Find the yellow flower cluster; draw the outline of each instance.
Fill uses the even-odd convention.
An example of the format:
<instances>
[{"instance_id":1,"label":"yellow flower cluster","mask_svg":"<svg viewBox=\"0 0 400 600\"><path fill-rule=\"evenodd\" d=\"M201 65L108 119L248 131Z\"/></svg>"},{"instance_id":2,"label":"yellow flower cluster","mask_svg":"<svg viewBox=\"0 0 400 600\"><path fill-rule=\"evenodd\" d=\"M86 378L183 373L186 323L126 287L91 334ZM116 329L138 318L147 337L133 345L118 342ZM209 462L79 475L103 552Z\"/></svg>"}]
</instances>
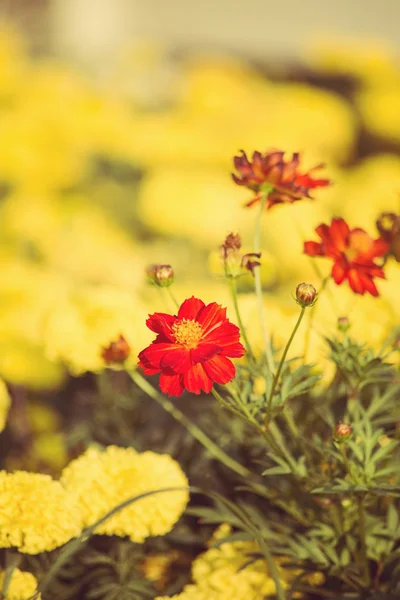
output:
<instances>
[{"instance_id":1,"label":"yellow flower cluster","mask_svg":"<svg viewBox=\"0 0 400 600\"><path fill-rule=\"evenodd\" d=\"M125 365L133 368L137 362L137 353L151 341L151 336L145 325L147 311L130 293L108 286L86 286L76 289L68 296L57 304L49 314L44 336L46 356L53 361L59 361L66 365L70 372L75 375L79 375L87 371L98 372L102 371L107 365L102 356L102 351L107 348L122 335L129 344L131 351Z\"/></svg>"},{"instance_id":2,"label":"yellow flower cluster","mask_svg":"<svg viewBox=\"0 0 400 600\"><path fill-rule=\"evenodd\" d=\"M9 588L4 600L29 600L35 593L37 586L37 581L33 574L29 572L24 572L17 568L14 568ZM1 590L5 577L5 572L0 572L0 588ZM41 596L39 593L37 600L41 600Z\"/></svg>"},{"instance_id":3,"label":"yellow flower cluster","mask_svg":"<svg viewBox=\"0 0 400 600\"><path fill-rule=\"evenodd\" d=\"M212 547L194 561L192 568L192 576L194 584L187 585L181 593L172 597L175 600L236 600L257 600L275 594L276 588L273 580L268 573L267 565L263 559L255 561L247 567L243 568L252 555L259 552L257 544L253 542L238 542L225 543L216 548ZM228 535L230 530L230 526L224 525L216 532L214 539L222 538ZM288 588L288 575L278 566L283 587ZM156 600L167 600L167 597L157 597ZM297 575L292 571L292 575Z\"/></svg>"},{"instance_id":4,"label":"yellow flower cluster","mask_svg":"<svg viewBox=\"0 0 400 600\"><path fill-rule=\"evenodd\" d=\"M169 487L187 488L188 482L178 463L168 455L161 455L151 452L138 453L132 448L119 448L115 446L110 446L104 451L92 448L68 465L62 473L61 482L69 492L73 494L82 508L85 526L91 525L113 508L125 500L142 493ZM133 503L116 514L97 528L96 533L106 535L128 536L133 542L142 542L149 536L162 535L170 531L182 514L188 501L188 490L181 490L155 494Z\"/></svg>"},{"instance_id":5,"label":"yellow flower cluster","mask_svg":"<svg viewBox=\"0 0 400 600\"><path fill-rule=\"evenodd\" d=\"M34 554L52 550L64 544L81 533L82 527L82 517L80 508L73 495L64 489L60 482L55 481L48 475L18 471L11 473L0 471L0 548L16 547L21 553Z\"/></svg>"},{"instance_id":6,"label":"yellow flower cluster","mask_svg":"<svg viewBox=\"0 0 400 600\"><path fill-rule=\"evenodd\" d=\"M6 386L4 382L0 379L0 433L5 427L10 406L10 397Z\"/></svg>"}]
</instances>

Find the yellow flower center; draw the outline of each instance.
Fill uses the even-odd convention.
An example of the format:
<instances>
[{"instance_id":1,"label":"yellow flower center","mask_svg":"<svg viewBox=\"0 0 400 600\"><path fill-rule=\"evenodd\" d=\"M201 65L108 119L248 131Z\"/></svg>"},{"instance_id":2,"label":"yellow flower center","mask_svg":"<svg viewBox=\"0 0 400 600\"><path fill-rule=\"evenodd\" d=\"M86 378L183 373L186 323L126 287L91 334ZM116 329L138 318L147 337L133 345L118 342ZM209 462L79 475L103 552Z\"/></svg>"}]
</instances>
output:
<instances>
[{"instance_id":1,"label":"yellow flower center","mask_svg":"<svg viewBox=\"0 0 400 600\"><path fill-rule=\"evenodd\" d=\"M179 321L175 322L172 328L175 341L183 345L187 348L195 348L200 340L202 336L203 331L201 325L196 321L184 318Z\"/></svg>"},{"instance_id":2,"label":"yellow flower center","mask_svg":"<svg viewBox=\"0 0 400 600\"><path fill-rule=\"evenodd\" d=\"M349 260L353 260L360 255L366 253L370 250L372 242L371 238L367 233L360 231L356 232L353 232L350 237L349 244L348 248L345 253Z\"/></svg>"}]
</instances>

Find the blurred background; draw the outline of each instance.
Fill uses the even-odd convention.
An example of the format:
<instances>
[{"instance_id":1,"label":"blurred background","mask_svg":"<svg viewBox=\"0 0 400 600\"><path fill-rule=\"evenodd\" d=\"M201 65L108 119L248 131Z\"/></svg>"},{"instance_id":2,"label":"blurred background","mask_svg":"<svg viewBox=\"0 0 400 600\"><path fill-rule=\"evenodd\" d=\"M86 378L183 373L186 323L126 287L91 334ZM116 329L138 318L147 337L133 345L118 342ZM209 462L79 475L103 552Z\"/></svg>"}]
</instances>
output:
<instances>
[{"instance_id":1,"label":"blurred background","mask_svg":"<svg viewBox=\"0 0 400 600\"><path fill-rule=\"evenodd\" d=\"M169 301L146 283L145 268L150 263L172 263L176 278L174 290L180 301L192 295L227 305L232 319L231 301L223 278L218 249L228 232L238 231L250 251L256 213L243 207L249 197L231 181L232 157L242 148L248 152L276 147L289 152L300 151L305 169L324 161L334 185L318 192L316 200L276 207L263 219L263 280L266 310L278 348L288 337L298 312L291 293L301 280L321 285L302 250L304 240L313 238L315 226L337 215L377 236L376 220L382 211L400 213L400 40L398 33L400 6L397 0L353 0L288 2L208 0L199 3L177 0L1 0L0 11L0 376L6 383L14 401L8 418L9 401L3 400L8 466L22 464L50 471L62 467L74 442L86 445L95 437L92 395L81 396L88 384L87 371L102 373L106 366L100 352L123 334L131 347L131 365L150 338L144 322L149 311L174 309ZM315 361L322 372L327 351L321 335L333 333L338 316L349 315L355 336L378 346L399 320L399 269L394 259L387 267L387 281L380 282L381 298L356 298L343 287L321 297L315 319L309 360ZM251 274L239 279L241 308L254 346L261 346ZM75 422L74 428L65 427L65 419ZM302 352L300 336L294 355ZM112 421L108 404L105 420ZM72 412L78 396L79 412Z\"/></svg>"}]
</instances>

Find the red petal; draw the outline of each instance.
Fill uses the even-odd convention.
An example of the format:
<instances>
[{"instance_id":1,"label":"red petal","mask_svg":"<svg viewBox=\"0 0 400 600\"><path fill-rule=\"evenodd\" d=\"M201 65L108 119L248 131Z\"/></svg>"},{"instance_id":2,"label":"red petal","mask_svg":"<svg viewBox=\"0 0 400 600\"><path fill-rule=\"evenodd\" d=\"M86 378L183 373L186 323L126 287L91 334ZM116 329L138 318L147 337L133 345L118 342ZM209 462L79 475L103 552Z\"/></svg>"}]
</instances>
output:
<instances>
[{"instance_id":1,"label":"red petal","mask_svg":"<svg viewBox=\"0 0 400 600\"><path fill-rule=\"evenodd\" d=\"M147 318L146 324L148 328L156 333L161 333L165 335L169 339L172 341L174 339L172 335L172 325L177 320L175 316L164 313L154 313Z\"/></svg>"},{"instance_id":2,"label":"red petal","mask_svg":"<svg viewBox=\"0 0 400 600\"><path fill-rule=\"evenodd\" d=\"M373 254L372 258L378 257L386 255L389 251L390 250L390 246L386 241L381 238L377 238L379 239L373 240L372 249Z\"/></svg>"},{"instance_id":3,"label":"red petal","mask_svg":"<svg viewBox=\"0 0 400 600\"><path fill-rule=\"evenodd\" d=\"M350 269L347 274L347 278L349 282L349 284L351 288L355 293L363 295L365 292L365 287L361 277L358 271L354 269Z\"/></svg>"},{"instance_id":4,"label":"red petal","mask_svg":"<svg viewBox=\"0 0 400 600\"><path fill-rule=\"evenodd\" d=\"M138 367L142 369L146 375L153 375L160 372L160 369L149 367L151 366L146 366L146 364L140 361L139 360Z\"/></svg>"},{"instance_id":5,"label":"red petal","mask_svg":"<svg viewBox=\"0 0 400 600\"><path fill-rule=\"evenodd\" d=\"M236 370L234 364L227 358L223 356L217 356L212 359L208 361L204 364L204 368L210 378L215 382L219 384L225 384L235 378Z\"/></svg>"},{"instance_id":6,"label":"red petal","mask_svg":"<svg viewBox=\"0 0 400 600\"><path fill-rule=\"evenodd\" d=\"M337 218L333 219L330 227L330 236L333 244L336 250L342 252L347 248L348 244L350 229L348 225L344 220L345 219Z\"/></svg>"},{"instance_id":7,"label":"red petal","mask_svg":"<svg viewBox=\"0 0 400 600\"><path fill-rule=\"evenodd\" d=\"M304 253L310 256L324 256L324 254L323 245L320 243L312 241L307 241L305 242L304 243Z\"/></svg>"},{"instance_id":8,"label":"red petal","mask_svg":"<svg viewBox=\"0 0 400 600\"><path fill-rule=\"evenodd\" d=\"M245 354L245 349L240 343L240 331L238 327L226 320L221 326L209 332L202 341L209 343L213 343L219 346L222 350L221 354L227 356L239 358Z\"/></svg>"},{"instance_id":9,"label":"red petal","mask_svg":"<svg viewBox=\"0 0 400 600\"><path fill-rule=\"evenodd\" d=\"M202 390L208 394L211 390L213 385L213 381L209 377L204 369L202 364L198 363L192 366L191 369L184 374L184 384L186 389L190 392L196 394L200 394Z\"/></svg>"},{"instance_id":10,"label":"red petal","mask_svg":"<svg viewBox=\"0 0 400 600\"><path fill-rule=\"evenodd\" d=\"M205 305L203 301L192 296L191 298L185 300L180 307L178 313L178 319L182 319L185 318L191 320L195 320L199 312Z\"/></svg>"},{"instance_id":11,"label":"red petal","mask_svg":"<svg viewBox=\"0 0 400 600\"><path fill-rule=\"evenodd\" d=\"M202 308L197 317L197 321L201 324L205 335L209 331L216 328L226 320L226 309L221 307L222 306L214 302Z\"/></svg>"},{"instance_id":12,"label":"red petal","mask_svg":"<svg viewBox=\"0 0 400 600\"><path fill-rule=\"evenodd\" d=\"M173 351L177 347L176 344L164 343L153 343L145 349L139 354L139 359L145 368L149 368L156 369L159 371L161 370L161 361L167 353Z\"/></svg>"},{"instance_id":13,"label":"red petal","mask_svg":"<svg viewBox=\"0 0 400 600\"><path fill-rule=\"evenodd\" d=\"M346 276L346 270L347 270L344 265L339 262L336 262L333 267L332 270L332 276L336 284L339 285L343 282Z\"/></svg>"},{"instance_id":14,"label":"red petal","mask_svg":"<svg viewBox=\"0 0 400 600\"><path fill-rule=\"evenodd\" d=\"M180 374L169 375L171 374L162 373L160 377L159 385L162 392L168 394L168 396L179 396L184 392L183 376Z\"/></svg>"},{"instance_id":15,"label":"red petal","mask_svg":"<svg viewBox=\"0 0 400 600\"><path fill-rule=\"evenodd\" d=\"M208 344L202 343L196 348L190 350L190 354L191 360L193 364L199 363L203 363L208 360L212 358L221 352L221 348L215 344Z\"/></svg>"},{"instance_id":16,"label":"red petal","mask_svg":"<svg viewBox=\"0 0 400 600\"><path fill-rule=\"evenodd\" d=\"M190 353L188 349L184 347L179 345L175 345L166 352L162 357L160 361L160 366L162 369L171 368L174 372L179 373L183 373L189 369L192 365L190 357Z\"/></svg>"}]
</instances>

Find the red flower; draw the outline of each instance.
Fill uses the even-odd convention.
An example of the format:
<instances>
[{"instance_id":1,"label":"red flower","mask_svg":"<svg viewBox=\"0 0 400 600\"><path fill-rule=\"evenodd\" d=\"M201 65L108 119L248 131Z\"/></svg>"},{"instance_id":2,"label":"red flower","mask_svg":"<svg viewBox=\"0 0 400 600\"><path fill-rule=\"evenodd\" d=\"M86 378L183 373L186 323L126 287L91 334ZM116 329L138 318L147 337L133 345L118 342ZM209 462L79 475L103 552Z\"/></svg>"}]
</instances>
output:
<instances>
[{"instance_id":1,"label":"red flower","mask_svg":"<svg viewBox=\"0 0 400 600\"><path fill-rule=\"evenodd\" d=\"M245 351L239 340L240 336L239 328L226 318L226 310L214 302L207 305L199 299L193 297L184 301L178 311L177 316L161 313L150 315L146 323L149 329L158 334L154 342L139 354L139 365L148 376L161 372L159 388L170 396L179 396L186 390L198 395L203 391L209 393L214 383L225 384L235 377L235 367L228 357L235 358L243 356Z\"/></svg>"},{"instance_id":2,"label":"red flower","mask_svg":"<svg viewBox=\"0 0 400 600\"><path fill-rule=\"evenodd\" d=\"M243 150L241 156L234 156L234 166L240 175L231 174L236 184L246 187L255 192L256 196L245 205L251 206L261 200L263 190L269 190L271 185L273 188L268 195L267 210L279 203L291 203L306 198L311 198L310 190L319 187L324 187L330 184L329 179L314 179L311 175L312 171L322 168L323 164L318 165L305 174L298 171L299 163L299 153L294 153L289 161L284 161L284 152L275 150L263 154L257 151L253 153L252 162L248 159L246 154Z\"/></svg>"},{"instance_id":3,"label":"red flower","mask_svg":"<svg viewBox=\"0 0 400 600\"><path fill-rule=\"evenodd\" d=\"M321 237L322 242L307 241L304 245L304 252L310 256L324 256L333 259L334 263L332 270L332 276L336 284L340 285L346 278L352 290L359 295L367 292L377 297L379 293L373 280L375 277L385 278L383 268L373 261L378 257L383 257L388 251L389 245L383 238L373 239L362 229L356 228L351 230L346 222L340 218L335 218L330 225L320 224L315 231Z\"/></svg>"}]
</instances>

